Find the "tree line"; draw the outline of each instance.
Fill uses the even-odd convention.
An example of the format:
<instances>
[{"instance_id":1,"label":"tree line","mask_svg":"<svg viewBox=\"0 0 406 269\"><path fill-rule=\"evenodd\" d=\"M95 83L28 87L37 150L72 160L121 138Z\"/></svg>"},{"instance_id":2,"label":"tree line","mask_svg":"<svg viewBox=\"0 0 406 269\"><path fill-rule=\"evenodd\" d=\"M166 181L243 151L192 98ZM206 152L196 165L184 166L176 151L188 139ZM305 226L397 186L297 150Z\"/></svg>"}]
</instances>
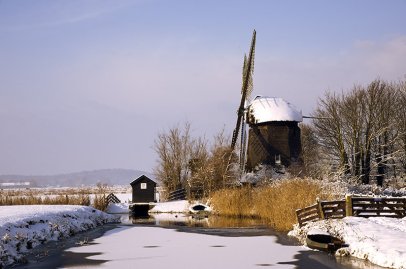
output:
<instances>
[{"instance_id":1,"label":"tree line","mask_svg":"<svg viewBox=\"0 0 406 269\"><path fill-rule=\"evenodd\" d=\"M312 124L302 124L302 135L303 157L307 172L312 176L319 177L333 171L338 172L345 176L350 176L357 179L360 183L367 184L374 178L377 184L382 186L384 179L388 177L397 177L405 174L406 166L406 81L394 82L389 82L377 79L365 86L357 85L348 91L339 93L327 92L324 97L319 100L318 106L312 115L314 119Z\"/></svg>"}]
</instances>

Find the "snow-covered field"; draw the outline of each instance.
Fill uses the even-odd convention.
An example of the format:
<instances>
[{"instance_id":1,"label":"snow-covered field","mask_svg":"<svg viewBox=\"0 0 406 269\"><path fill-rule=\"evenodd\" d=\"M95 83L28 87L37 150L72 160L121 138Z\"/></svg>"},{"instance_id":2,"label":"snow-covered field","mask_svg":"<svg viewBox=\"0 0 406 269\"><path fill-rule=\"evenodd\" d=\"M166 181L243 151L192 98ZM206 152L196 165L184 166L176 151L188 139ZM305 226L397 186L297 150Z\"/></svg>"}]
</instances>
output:
<instances>
[{"instance_id":1,"label":"snow-covered field","mask_svg":"<svg viewBox=\"0 0 406 269\"><path fill-rule=\"evenodd\" d=\"M372 218L347 217L343 219L335 219L323 220L308 224L301 228L297 226L289 234L298 238L304 244L308 230L317 229L328 232L333 235L345 240L343 241L350 246L338 250L335 255L351 255L358 258L368 260L373 263L385 267L402 269L406 269L406 218L401 219L380 217Z\"/></svg>"},{"instance_id":2,"label":"snow-covered field","mask_svg":"<svg viewBox=\"0 0 406 269\"><path fill-rule=\"evenodd\" d=\"M85 231L106 223L117 222L118 218L95 209L91 207L81 206L55 205L28 205L26 206L0 206L0 268L23 260L23 254L29 252L32 248L51 240L59 240L73 235L79 232Z\"/></svg>"}]
</instances>

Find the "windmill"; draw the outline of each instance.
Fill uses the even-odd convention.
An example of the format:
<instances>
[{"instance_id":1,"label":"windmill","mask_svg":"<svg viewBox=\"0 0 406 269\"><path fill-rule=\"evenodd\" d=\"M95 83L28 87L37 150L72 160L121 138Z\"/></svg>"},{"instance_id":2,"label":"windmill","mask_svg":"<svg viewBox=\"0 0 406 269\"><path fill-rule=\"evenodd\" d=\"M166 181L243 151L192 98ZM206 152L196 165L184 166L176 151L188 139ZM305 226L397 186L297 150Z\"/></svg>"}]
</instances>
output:
<instances>
[{"instance_id":1,"label":"windmill","mask_svg":"<svg viewBox=\"0 0 406 269\"><path fill-rule=\"evenodd\" d=\"M279 169L293 165L301 165L301 136L300 129L298 125L303 119L302 112L288 102L281 98L277 97L257 96L251 102L250 98L253 88L253 77L256 36L256 32L254 29L249 55L244 57L243 75L240 104L237 113L237 121L232 137L231 150L234 151L239 135L241 127L241 140L239 161L240 167L240 171L245 172L245 170L251 171L255 170L258 165L270 165L275 168ZM248 138L247 140L246 124L248 124Z\"/></svg>"},{"instance_id":2,"label":"windmill","mask_svg":"<svg viewBox=\"0 0 406 269\"><path fill-rule=\"evenodd\" d=\"M240 168L242 172L244 170L245 162L246 145L245 114L245 108L246 102L248 102L253 89L253 78L255 50L256 36L256 32L254 29L248 58L245 54L244 59L242 80L241 99L240 104L237 113L237 119L236 126L233 132L231 147L231 151L234 151L238 138L240 127L241 131L240 160Z\"/></svg>"}]
</instances>

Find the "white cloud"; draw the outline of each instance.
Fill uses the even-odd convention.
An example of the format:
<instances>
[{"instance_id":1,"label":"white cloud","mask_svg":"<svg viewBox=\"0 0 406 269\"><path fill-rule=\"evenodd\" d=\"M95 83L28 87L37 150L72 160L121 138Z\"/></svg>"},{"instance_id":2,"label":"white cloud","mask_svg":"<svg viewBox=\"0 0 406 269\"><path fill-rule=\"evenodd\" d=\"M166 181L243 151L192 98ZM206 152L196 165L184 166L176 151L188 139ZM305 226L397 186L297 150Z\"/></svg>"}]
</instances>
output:
<instances>
[{"instance_id":1,"label":"white cloud","mask_svg":"<svg viewBox=\"0 0 406 269\"><path fill-rule=\"evenodd\" d=\"M40 1L26 2L21 5L12 5L9 12L7 5L0 8L0 31L4 31L8 32L17 31L30 30L47 27L54 27L66 24L78 23L84 21L94 19L98 17L135 4L134 2L128 1L93 1ZM140 0L135 3L141 2Z\"/></svg>"}]
</instances>

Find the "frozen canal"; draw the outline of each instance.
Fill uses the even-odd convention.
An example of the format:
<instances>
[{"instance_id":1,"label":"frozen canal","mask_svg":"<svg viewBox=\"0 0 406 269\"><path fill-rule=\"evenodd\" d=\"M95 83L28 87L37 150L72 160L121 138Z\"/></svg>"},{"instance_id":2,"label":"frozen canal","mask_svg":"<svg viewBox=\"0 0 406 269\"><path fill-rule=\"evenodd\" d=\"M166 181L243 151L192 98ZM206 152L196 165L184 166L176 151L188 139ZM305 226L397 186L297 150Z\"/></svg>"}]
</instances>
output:
<instances>
[{"instance_id":1,"label":"frozen canal","mask_svg":"<svg viewBox=\"0 0 406 269\"><path fill-rule=\"evenodd\" d=\"M296 246L283 235L278 235L263 226L253 226L252 220L244 223L216 219L210 222L209 219L194 221L183 216L164 215L146 220L129 220L124 218L123 224L114 226L109 230L99 233L89 234L89 242L85 242L87 238L85 234L80 235L74 244L67 242L65 247L36 262L32 260L25 266L20 268L154 268L199 268L222 269L226 268L241 269L264 267L279 268L316 268L320 269L329 268L377 268L363 262L355 264L353 260L336 261L335 257L316 251L311 251L301 246ZM86 243L78 246L79 242ZM228 228L224 227L227 222Z\"/></svg>"}]
</instances>

